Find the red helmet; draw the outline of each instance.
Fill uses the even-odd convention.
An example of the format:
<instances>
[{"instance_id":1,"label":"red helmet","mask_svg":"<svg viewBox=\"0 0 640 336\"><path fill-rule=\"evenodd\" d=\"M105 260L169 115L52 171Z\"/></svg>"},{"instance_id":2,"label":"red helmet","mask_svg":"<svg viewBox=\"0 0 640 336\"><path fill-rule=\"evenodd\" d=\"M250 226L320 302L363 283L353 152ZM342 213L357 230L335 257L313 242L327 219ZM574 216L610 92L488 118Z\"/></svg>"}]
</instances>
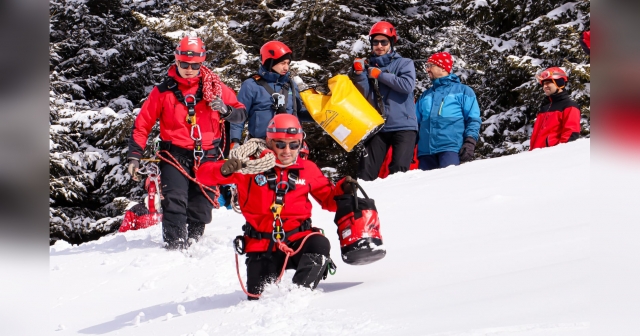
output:
<instances>
[{"instance_id":1,"label":"red helmet","mask_svg":"<svg viewBox=\"0 0 640 336\"><path fill-rule=\"evenodd\" d=\"M536 80L537 78L538 83L542 85L543 80L552 80L555 84L555 79L564 79L565 83L568 81L568 77L565 71L558 67L551 67L536 75Z\"/></svg>"},{"instance_id":2,"label":"red helmet","mask_svg":"<svg viewBox=\"0 0 640 336\"><path fill-rule=\"evenodd\" d=\"M397 32L393 25L391 23L384 21L380 21L372 26L371 31L370 29L369 35L370 39L373 35L376 35L381 34L387 36L390 40L393 38L392 42L395 43L398 41L398 37Z\"/></svg>"},{"instance_id":3,"label":"red helmet","mask_svg":"<svg viewBox=\"0 0 640 336\"><path fill-rule=\"evenodd\" d=\"M287 54L291 54L292 52L288 46L283 43L279 41L269 41L262 46L260 50L261 58L261 62L263 66L268 59L278 59Z\"/></svg>"},{"instance_id":4,"label":"red helmet","mask_svg":"<svg viewBox=\"0 0 640 336\"><path fill-rule=\"evenodd\" d=\"M204 61L206 57L206 51L203 43L201 39L197 37L190 36L186 36L181 40L174 53L177 60L185 62L194 63L200 63Z\"/></svg>"},{"instance_id":5,"label":"red helmet","mask_svg":"<svg viewBox=\"0 0 640 336\"><path fill-rule=\"evenodd\" d=\"M303 130L297 117L293 115L281 113L274 116L268 124L266 132L267 138L274 139L292 139L303 140Z\"/></svg>"},{"instance_id":6,"label":"red helmet","mask_svg":"<svg viewBox=\"0 0 640 336\"><path fill-rule=\"evenodd\" d=\"M299 156L305 159L309 156L310 151L308 146L305 140L304 142L303 140L302 145L299 154Z\"/></svg>"}]
</instances>

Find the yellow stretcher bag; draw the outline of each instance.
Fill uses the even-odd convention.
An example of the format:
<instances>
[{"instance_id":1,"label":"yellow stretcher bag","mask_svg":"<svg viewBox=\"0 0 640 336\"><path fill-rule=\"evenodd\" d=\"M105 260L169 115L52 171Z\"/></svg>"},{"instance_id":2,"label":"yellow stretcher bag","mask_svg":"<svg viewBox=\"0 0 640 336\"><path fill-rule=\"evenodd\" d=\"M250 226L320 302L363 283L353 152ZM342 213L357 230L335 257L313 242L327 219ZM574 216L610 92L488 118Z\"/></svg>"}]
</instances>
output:
<instances>
[{"instance_id":1,"label":"yellow stretcher bag","mask_svg":"<svg viewBox=\"0 0 640 336\"><path fill-rule=\"evenodd\" d=\"M299 93L307 109L315 121L339 144L349 153L355 146L377 132L384 125L384 120L375 108L370 105L346 75L338 75L329 79L328 84L331 94L325 95L309 89Z\"/></svg>"}]
</instances>

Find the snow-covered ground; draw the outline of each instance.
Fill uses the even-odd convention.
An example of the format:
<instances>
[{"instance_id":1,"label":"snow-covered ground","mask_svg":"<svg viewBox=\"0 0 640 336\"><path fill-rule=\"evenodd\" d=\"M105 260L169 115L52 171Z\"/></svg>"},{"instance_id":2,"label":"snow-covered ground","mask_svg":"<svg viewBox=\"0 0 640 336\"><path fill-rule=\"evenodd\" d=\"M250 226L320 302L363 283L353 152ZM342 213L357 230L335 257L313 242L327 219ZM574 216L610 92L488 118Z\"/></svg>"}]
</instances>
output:
<instances>
[{"instance_id":1,"label":"snow-covered ground","mask_svg":"<svg viewBox=\"0 0 640 336\"><path fill-rule=\"evenodd\" d=\"M50 248L50 329L54 335L410 335L451 336L580 336L589 334L589 208L590 140L584 139L550 148L428 172L414 171L363 184L369 195L376 200L387 254L385 259L367 266L350 266L342 263L332 213L314 207L314 224L324 228L333 245L332 257L338 263L338 273L320 284L316 291L293 288L289 272L281 285L269 287L260 301L247 302L238 283L231 240L239 234L243 218L232 211L215 209L213 222L207 226L203 239L185 253L162 250L160 227L114 235L73 247L61 241Z\"/></svg>"}]
</instances>

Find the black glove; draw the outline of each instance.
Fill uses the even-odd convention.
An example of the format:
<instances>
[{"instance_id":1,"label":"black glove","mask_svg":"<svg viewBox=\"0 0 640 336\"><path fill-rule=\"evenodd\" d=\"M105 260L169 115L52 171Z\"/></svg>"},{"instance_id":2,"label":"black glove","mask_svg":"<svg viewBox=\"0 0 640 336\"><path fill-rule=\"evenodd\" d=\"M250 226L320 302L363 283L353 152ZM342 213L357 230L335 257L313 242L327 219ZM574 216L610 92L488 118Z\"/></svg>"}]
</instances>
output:
<instances>
[{"instance_id":1,"label":"black glove","mask_svg":"<svg viewBox=\"0 0 640 336\"><path fill-rule=\"evenodd\" d=\"M224 118L228 116L230 112L229 108L225 105L222 99L218 98L215 98L210 104L211 109L219 112L222 118Z\"/></svg>"},{"instance_id":2,"label":"black glove","mask_svg":"<svg viewBox=\"0 0 640 336\"><path fill-rule=\"evenodd\" d=\"M222 175L226 177L241 169L243 164L241 160L233 158L229 159L222 165L220 170Z\"/></svg>"},{"instance_id":3,"label":"black glove","mask_svg":"<svg viewBox=\"0 0 640 336\"><path fill-rule=\"evenodd\" d=\"M137 172L139 169L139 160L137 159L129 159L128 168L128 173L133 177L131 178L135 181L139 181L138 175Z\"/></svg>"},{"instance_id":4,"label":"black glove","mask_svg":"<svg viewBox=\"0 0 640 336\"><path fill-rule=\"evenodd\" d=\"M344 194L349 194L353 195L355 190L355 184L358 182L350 176L346 176L341 186L342 190L343 190Z\"/></svg>"},{"instance_id":5,"label":"black glove","mask_svg":"<svg viewBox=\"0 0 640 336\"><path fill-rule=\"evenodd\" d=\"M464 142L459 152L459 157L461 162L465 162L472 161L474 158L474 152L476 144L476 140L471 137L467 137Z\"/></svg>"}]
</instances>

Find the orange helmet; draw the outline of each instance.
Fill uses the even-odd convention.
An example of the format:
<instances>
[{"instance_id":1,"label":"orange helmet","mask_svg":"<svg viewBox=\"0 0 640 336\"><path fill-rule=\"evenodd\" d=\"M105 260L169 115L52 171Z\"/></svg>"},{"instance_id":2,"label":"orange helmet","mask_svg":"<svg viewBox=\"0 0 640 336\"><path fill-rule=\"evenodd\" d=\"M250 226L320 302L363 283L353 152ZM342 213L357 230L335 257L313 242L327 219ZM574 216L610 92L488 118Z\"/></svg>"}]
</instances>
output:
<instances>
[{"instance_id":1,"label":"orange helmet","mask_svg":"<svg viewBox=\"0 0 640 336\"><path fill-rule=\"evenodd\" d=\"M280 58L287 54L291 54L292 52L288 46L283 43L279 41L269 41L262 46L260 50L261 58L261 63L264 65L267 60L271 59L275 60Z\"/></svg>"},{"instance_id":2,"label":"orange helmet","mask_svg":"<svg viewBox=\"0 0 640 336\"><path fill-rule=\"evenodd\" d=\"M375 35L381 34L386 36L394 43L398 42L398 38L397 31L391 23L384 21L380 21L372 26L371 31L370 29L369 35L370 39Z\"/></svg>"},{"instance_id":3,"label":"orange helmet","mask_svg":"<svg viewBox=\"0 0 640 336\"><path fill-rule=\"evenodd\" d=\"M174 53L176 59L183 62L194 63L200 63L204 61L206 57L206 51L203 43L201 39L197 37L190 36L186 36L181 40Z\"/></svg>"},{"instance_id":4,"label":"orange helmet","mask_svg":"<svg viewBox=\"0 0 640 336\"><path fill-rule=\"evenodd\" d=\"M293 115L289 114L282 113L274 116L268 124L266 132L267 138L274 139L292 139L303 140L303 130L297 117Z\"/></svg>"},{"instance_id":5,"label":"orange helmet","mask_svg":"<svg viewBox=\"0 0 640 336\"><path fill-rule=\"evenodd\" d=\"M568 77L565 71L558 67L551 67L536 75L536 79L541 86L544 80L552 80L556 86L560 87L564 87L564 85L559 86L555 81L557 79L563 79L565 84L568 80Z\"/></svg>"}]
</instances>

